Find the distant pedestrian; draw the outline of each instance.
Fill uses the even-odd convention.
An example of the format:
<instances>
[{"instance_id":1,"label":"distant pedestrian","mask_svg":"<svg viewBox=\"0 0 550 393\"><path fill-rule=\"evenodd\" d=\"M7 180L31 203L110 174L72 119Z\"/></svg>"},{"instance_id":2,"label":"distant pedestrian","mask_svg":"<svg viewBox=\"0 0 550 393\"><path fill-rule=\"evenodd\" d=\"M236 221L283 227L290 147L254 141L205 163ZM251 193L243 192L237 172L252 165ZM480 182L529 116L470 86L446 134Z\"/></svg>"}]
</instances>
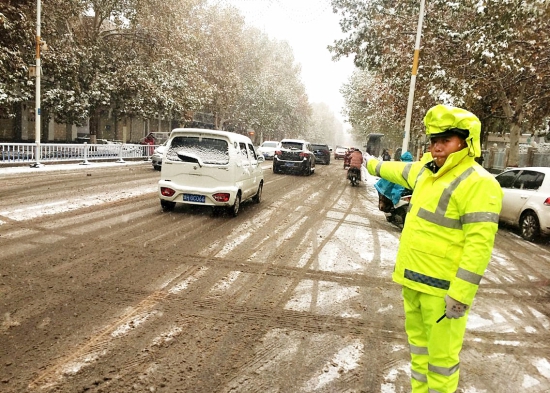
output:
<instances>
[{"instance_id":1,"label":"distant pedestrian","mask_svg":"<svg viewBox=\"0 0 550 393\"><path fill-rule=\"evenodd\" d=\"M385 161L391 161L391 156L387 150L385 149L384 148L382 155L382 160Z\"/></svg>"},{"instance_id":2,"label":"distant pedestrian","mask_svg":"<svg viewBox=\"0 0 550 393\"><path fill-rule=\"evenodd\" d=\"M449 393L457 391L460 364L459 357L466 328L467 318L480 282L490 260L500 213L503 193L496 179L474 160L481 155L480 139L481 123L475 115L463 109L438 104L429 110L424 119L427 135L430 140L429 152L425 153L421 161L411 163L401 162L382 162L372 157L367 157L367 167L370 173L413 190L410 206L402 233L394 271L392 277L394 281L402 285L405 319L411 358L411 384L413 393Z\"/></svg>"}]
</instances>

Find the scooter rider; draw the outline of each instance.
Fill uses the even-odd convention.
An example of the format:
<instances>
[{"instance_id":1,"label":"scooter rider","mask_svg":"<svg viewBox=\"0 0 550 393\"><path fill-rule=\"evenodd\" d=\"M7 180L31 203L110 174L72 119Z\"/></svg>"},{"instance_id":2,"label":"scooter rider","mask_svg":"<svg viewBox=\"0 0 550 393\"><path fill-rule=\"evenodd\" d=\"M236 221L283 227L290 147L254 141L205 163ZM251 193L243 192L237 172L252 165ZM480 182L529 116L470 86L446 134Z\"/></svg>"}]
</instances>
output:
<instances>
[{"instance_id":1,"label":"scooter rider","mask_svg":"<svg viewBox=\"0 0 550 393\"><path fill-rule=\"evenodd\" d=\"M355 148L351 153L350 158L350 166L348 171L355 170L358 175L358 179L361 180L361 168L363 164L363 155L359 149Z\"/></svg>"},{"instance_id":2,"label":"scooter rider","mask_svg":"<svg viewBox=\"0 0 550 393\"><path fill-rule=\"evenodd\" d=\"M363 162L363 156L361 152L358 148L355 148L353 152L351 153L350 166L353 167L359 168L362 166Z\"/></svg>"},{"instance_id":3,"label":"scooter rider","mask_svg":"<svg viewBox=\"0 0 550 393\"><path fill-rule=\"evenodd\" d=\"M502 203L502 191L496 179L474 160L481 155L480 139L481 123L475 115L463 109L444 105L437 105L429 110L424 119L427 135L430 140L430 152L425 154L420 161L411 163L379 161L367 156L367 167L370 173L414 190L400 242L392 279L402 285L405 319L411 358L411 384L413 393L450 393L456 391L459 380L459 357L466 328L467 318L479 285L490 259Z\"/></svg>"},{"instance_id":4,"label":"scooter rider","mask_svg":"<svg viewBox=\"0 0 550 393\"><path fill-rule=\"evenodd\" d=\"M379 179L374 185L379 195L379 210L386 212L389 212L393 206L397 204L402 196L405 189L403 186L393 183L385 179ZM407 151L400 156L402 162L412 162L413 158L411 153Z\"/></svg>"}]
</instances>

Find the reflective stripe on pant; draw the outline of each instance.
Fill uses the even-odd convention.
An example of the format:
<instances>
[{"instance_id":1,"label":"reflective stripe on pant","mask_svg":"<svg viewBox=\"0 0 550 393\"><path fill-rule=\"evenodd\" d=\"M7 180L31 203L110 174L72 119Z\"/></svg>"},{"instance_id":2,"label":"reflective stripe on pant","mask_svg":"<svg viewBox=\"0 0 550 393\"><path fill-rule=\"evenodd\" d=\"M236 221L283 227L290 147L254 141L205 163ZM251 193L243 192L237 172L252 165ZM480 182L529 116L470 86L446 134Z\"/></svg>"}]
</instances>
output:
<instances>
[{"instance_id":1,"label":"reflective stripe on pant","mask_svg":"<svg viewBox=\"0 0 550 393\"><path fill-rule=\"evenodd\" d=\"M413 393L452 393L456 391L459 379L459 354L461 350L465 331L468 313L463 317L458 319L451 319L445 318L438 323L435 322L444 314L446 301L442 298L415 291L403 286L402 294L404 302L405 320L405 327L408 337L411 356L411 384Z\"/></svg>"}]
</instances>

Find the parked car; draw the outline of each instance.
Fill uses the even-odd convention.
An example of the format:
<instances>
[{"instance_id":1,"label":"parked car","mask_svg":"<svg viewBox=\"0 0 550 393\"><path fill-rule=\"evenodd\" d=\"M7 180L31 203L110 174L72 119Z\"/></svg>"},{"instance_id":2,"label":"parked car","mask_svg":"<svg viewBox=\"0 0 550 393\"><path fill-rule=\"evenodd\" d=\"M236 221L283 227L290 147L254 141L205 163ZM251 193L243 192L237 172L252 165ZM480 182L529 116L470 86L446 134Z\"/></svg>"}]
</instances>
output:
<instances>
[{"instance_id":1,"label":"parked car","mask_svg":"<svg viewBox=\"0 0 550 393\"><path fill-rule=\"evenodd\" d=\"M161 170L162 162L162 157L164 152L166 148L166 142L155 148L151 158L152 165L155 170Z\"/></svg>"},{"instance_id":2,"label":"parked car","mask_svg":"<svg viewBox=\"0 0 550 393\"><path fill-rule=\"evenodd\" d=\"M528 241L532 241L543 235L547 236L550 235L550 167L524 167L507 170L497 175L496 179L502 187L504 194L501 213L498 219L502 222L519 228L521 236Z\"/></svg>"},{"instance_id":3,"label":"parked car","mask_svg":"<svg viewBox=\"0 0 550 393\"><path fill-rule=\"evenodd\" d=\"M259 153L263 155L265 159L273 159L274 152L275 152L279 144L279 142L275 141L264 141L258 149Z\"/></svg>"},{"instance_id":4,"label":"parked car","mask_svg":"<svg viewBox=\"0 0 550 393\"><path fill-rule=\"evenodd\" d=\"M310 146L312 146L313 152L315 156L316 162L317 163L321 163L326 165L330 164L331 155L329 147L327 144L316 144L314 143Z\"/></svg>"},{"instance_id":5,"label":"parked car","mask_svg":"<svg viewBox=\"0 0 550 393\"><path fill-rule=\"evenodd\" d=\"M250 199L257 203L261 202L264 180L261 164L265 158L256 152L251 141L247 136L225 131L189 128L179 128L172 131L166 145L166 149L163 159L160 179L158 183L160 203L164 210L171 210L179 203L196 205L211 206L215 209L220 208L226 208L234 217L239 213L241 202Z\"/></svg>"},{"instance_id":6,"label":"parked car","mask_svg":"<svg viewBox=\"0 0 550 393\"><path fill-rule=\"evenodd\" d=\"M347 147L337 146L334 151L334 159L344 159L346 152L349 149L345 148Z\"/></svg>"},{"instance_id":7,"label":"parked car","mask_svg":"<svg viewBox=\"0 0 550 393\"><path fill-rule=\"evenodd\" d=\"M276 173L288 172L297 173L301 173L307 175L314 173L315 167L315 157L310 143L304 140L290 139L283 139L273 157L273 172Z\"/></svg>"}]
</instances>

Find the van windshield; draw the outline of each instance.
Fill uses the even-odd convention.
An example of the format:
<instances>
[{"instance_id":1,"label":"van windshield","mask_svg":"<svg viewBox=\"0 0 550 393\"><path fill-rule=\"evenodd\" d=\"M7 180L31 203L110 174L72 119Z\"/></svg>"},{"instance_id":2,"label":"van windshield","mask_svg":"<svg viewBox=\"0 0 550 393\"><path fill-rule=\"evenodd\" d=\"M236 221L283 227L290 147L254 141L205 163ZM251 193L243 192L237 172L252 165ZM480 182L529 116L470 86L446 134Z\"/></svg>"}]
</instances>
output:
<instances>
[{"instance_id":1,"label":"van windshield","mask_svg":"<svg viewBox=\"0 0 550 393\"><path fill-rule=\"evenodd\" d=\"M183 161L178 155L178 153L189 154L197 156L206 164L211 164L224 165L229 163L229 149L227 140L223 139L193 136L176 136L172 141L166 155L167 159L174 161Z\"/></svg>"}]
</instances>

